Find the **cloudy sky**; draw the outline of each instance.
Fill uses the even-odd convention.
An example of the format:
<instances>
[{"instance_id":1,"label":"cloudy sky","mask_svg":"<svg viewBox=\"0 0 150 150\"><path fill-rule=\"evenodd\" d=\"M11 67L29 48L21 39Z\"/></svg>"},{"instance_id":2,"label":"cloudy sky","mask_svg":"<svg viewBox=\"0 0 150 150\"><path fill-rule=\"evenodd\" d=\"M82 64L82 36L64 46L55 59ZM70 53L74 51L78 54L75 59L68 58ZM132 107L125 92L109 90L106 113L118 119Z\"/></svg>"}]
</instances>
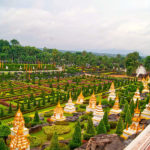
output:
<instances>
[{"instance_id":1,"label":"cloudy sky","mask_svg":"<svg viewBox=\"0 0 150 150\"><path fill-rule=\"evenodd\" d=\"M49 48L53 48L70 50L90 50L100 52L105 51L106 52L114 49L119 50L137 50L144 54L150 54L150 0L0 0L0 38L9 40L14 38L19 40L22 45L30 45L35 46L40 48L45 46Z\"/></svg>"}]
</instances>

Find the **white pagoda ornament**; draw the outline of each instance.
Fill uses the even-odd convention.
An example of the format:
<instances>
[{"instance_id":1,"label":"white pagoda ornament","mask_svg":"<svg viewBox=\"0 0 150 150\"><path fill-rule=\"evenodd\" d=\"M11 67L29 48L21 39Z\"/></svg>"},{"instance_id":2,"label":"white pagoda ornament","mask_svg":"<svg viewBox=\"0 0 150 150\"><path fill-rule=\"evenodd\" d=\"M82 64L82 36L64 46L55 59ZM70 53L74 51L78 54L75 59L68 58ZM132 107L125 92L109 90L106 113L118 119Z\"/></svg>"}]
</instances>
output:
<instances>
[{"instance_id":1,"label":"white pagoda ornament","mask_svg":"<svg viewBox=\"0 0 150 150\"><path fill-rule=\"evenodd\" d=\"M15 116L13 123L13 127L11 129L11 133L10 138L11 136L10 146L10 150L30 150L30 144L28 139L27 138L29 135L29 131L26 127L25 129L25 125L23 124L25 124L23 116L21 110L20 112L20 108L19 108Z\"/></svg>"},{"instance_id":2,"label":"white pagoda ornament","mask_svg":"<svg viewBox=\"0 0 150 150\"><path fill-rule=\"evenodd\" d=\"M142 113L141 114L141 118L146 119L150 119L150 99L149 102L146 106L146 107Z\"/></svg>"},{"instance_id":3,"label":"white pagoda ornament","mask_svg":"<svg viewBox=\"0 0 150 150\"><path fill-rule=\"evenodd\" d=\"M120 136L123 137L125 139L129 138L127 137L137 133L142 131L142 128L141 128L139 123L141 119L140 115L140 111L138 107L138 103L137 106L137 107L134 111L134 117L132 119L132 123L129 128L127 123L126 129L123 130L123 134Z\"/></svg>"},{"instance_id":4,"label":"white pagoda ornament","mask_svg":"<svg viewBox=\"0 0 150 150\"><path fill-rule=\"evenodd\" d=\"M120 108L119 103L119 99L118 95L117 95L114 105L110 111L110 114L120 114L122 110Z\"/></svg>"},{"instance_id":5,"label":"white pagoda ornament","mask_svg":"<svg viewBox=\"0 0 150 150\"><path fill-rule=\"evenodd\" d=\"M93 93L91 97L90 96L89 104L86 108L86 112L94 112L96 108L96 97L94 93L94 90Z\"/></svg>"},{"instance_id":6,"label":"white pagoda ornament","mask_svg":"<svg viewBox=\"0 0 150 150\"><path fill-rule=\"evenodd\" d=\"M141 98L140 93L138 87L134 95L133 100L135 104L137 100L141 100Z\"/></svg>"},{"instance_id":7,"label":"white pagoda ornament","mask_svg":"<svg viewBox=\"0 0 150 150\"><path fill-rule=\"evenodd\" d=\"M11 135L10 150L30 150L30 143L27 137L28 137L28 135L24 135L23 130L23 126L20 125L17 131L16 135Z\"/></svg>"},{"instance_id":8,"label":"white pagoda ornament","mask_svg":"<svg viewBox=\"0 0 150 150\"><path fill-rule=\"evenodd\" d=\"M22 70L22 67L20 65L20 70Z\"/></svg>"},{"instance_id":9,"label":"white pagoda ornament","mask_svg":"<svg viewBox=\"0 0 150 150\"><path fill-rule=\"evenodd\" d=\"M150 79L149 74L147 78L147 83L150 84Z\"/></svg>"},{"instance_id":10,"label":"white pagoda ornament","mask_svg":"<svg viewBox=\"0 0 150 150\"><path fill-rule=\"evenodd\" d=\"M54 113L52 117L51 118L52 121L62 121L66 120L66 117L62 114L64 113L63 109L60 105L60 102L58 102L58 103L55 109L54 108Z\"/></svg>"},{"instance_id":11,"label":"white pagoda ornament","mask_svg":"<svg viewBox=\"0 0 150 150\"><path fill-rule=\"evenodd\" d=\"M99 105L97 105L95 110L93 114L93 119L92 117L93 123L94 125L98 125L101 120L102 119L103 119L104 112L103 111L101 103L101 97L100 95Z\"/></svg>"},{"instance_id":12,"label":"white pagoda ornament","mask_svg":"<svg viewBox=\"0 0 150 150\"><path fill-rule=\"evenodd\" d=\"M114 82L112 82L109 92L108 100L111 100L109 99L114 100L115 100L116 96L115 91Z\"/></svg>"},{"instance_id":13,"label":"white pagoda ornament","mask_svg":"<svg viewBox=\"0 0 150 150\"><path fill-rule=\"evenodd\" d=\"M75 113L76 111L75 105L72 101L71 94L70 92L70 97L68 101L69 102L65 104L67 105L64 107L64 112L69 113Z\"/></svg>"},{"instance_id":14,"label":"white pagoda ornament","mask_svg":"<svg viewBox=\"0 0 150 150\"><path fill-rule=\"evenodd\" d=\"M139 75L146 75L146 70L144 66L142 65L141 65L137 68L136 73L137 78Z\"/></svg>"},{"instance_id":15,"label":"white pagoda ornament","mask_svg":"<svg viewBox=\"0 0 150 150\"><path fill-rule=\"evenodd\" d=\"M147 86L147 81L144 77L142 80L142 82L144 87Z\"/></svg>"},{"instance_id":16,"label":"white pagoda ornament","mask_svg":"<svg viewBox=\"0 0 150 150\"><path fill-rule=\"evenodd\" d=\"M76 104L83 104L84 98L82 91L81 89L81 92L77 99Z\"/></svg>"},{"instance_id":17,"label":"white pagoda ornament","mask_svg":"<svg viewBox=\"0 0 150 150\"><path fill-rule=\"evenodd\" d=\"M145 84L144 89L143 88L142 93L149 93L149 89L148 84L149 83Z\"/></svg>"},{"instance_id":18,"label":"white pagoda ornament","mask_svg":"<svg viewBox=\"0 0 150 150\"><path fill-rule=\"evenodd\" d=\"M13 125L13 127L11 129L11 134L12 136L16 135L19 127L20 126L24 127L23 128L22 131L23 129L23 134L26 135L30 134L29 133L29 129L25 128L25 122L21 111L20 108L19 108L14 118Z\"/></svg>"}]
</instances>

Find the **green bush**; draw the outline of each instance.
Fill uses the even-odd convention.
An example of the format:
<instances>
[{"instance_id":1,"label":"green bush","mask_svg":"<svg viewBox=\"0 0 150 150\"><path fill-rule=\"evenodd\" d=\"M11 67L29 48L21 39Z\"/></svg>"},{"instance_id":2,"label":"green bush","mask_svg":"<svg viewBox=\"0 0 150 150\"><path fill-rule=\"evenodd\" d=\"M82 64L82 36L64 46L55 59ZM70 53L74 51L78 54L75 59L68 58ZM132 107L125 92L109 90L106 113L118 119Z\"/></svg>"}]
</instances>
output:
<instances>
[{"instance_id":1,"label":"green bush","mask_svg":"<svg viewBox=\"0 0 150 150\"><path fill-rule=\"evenodd\" d=\"M60 143L59 146L60 146L60 150L71 150L69 148L66 144L62 143Z\"/></svg>"},{"instance_id":2,"label":"green bush","mask_svg":"<svg viewBox=\"0 0 150 150\"><path fill-rule=\"evenodd\" d=\"M60 150L70 150L68 146L66 144L60 143L59 142L59 146ZM48 146L47 148L43 149L46 150L50 150Z\"/></svg>"},{"instance_id":3,"label":"green bush","mask_svg":"<svg viewBox=\"0 0 150 150\"><path fill-rule=\"evenodd\" d=\"M31 123L31 127L33 127L37 125L41 124L41 122L36 122L32 121Z\"/></svg>"},{"instance_id":4,"label":"green bush","mask_svg":"<svg viewBox=\"0 0 150 150\"><path fill-rule=\"evenodd\" d=\"M69 144L70 149L72 150L80 146L80 143L74 143L72 140Z\"/></svg>"},{"instance_id":5,"label":"green bush","mask_svg":"<svg viewBox=\"0 0 150 150\"><path fill-rule=\"evenodd\" d=\"M104 99L102 101L102 105L109 105L109 104L108 100Z\"/></svg>"},{"instance_id":6,"label":"green bush","mask_svg":"<svg viewBox=\"0 0 150 150\"><path fill-rule=\"evenodd\" d=\"M77 109L77 112L85 112L85 110L83 109Z\"/></svg>"},{"instance_id":7,"label":"green bush","mask_svg":"<svg viewBox=\"0 0 150 150\"><path fill-rule=\"evenodd\" d=\"M117 125L117 121L111 121L109 122L110 126L111 129L115 129Z\"/></svg>"},{"instance_id":8,"label":"green bush","mask_svg":"<svg viewBox=\"0 0 150 150\"><path fill-rule=\"evenodd\" d=\"M125 113L123 112L121 112L120 115L123 119L124 121L125 119Z\"/></svg>"},{"instance_id":9,"label":"green bush","mask_svg":"<svg viewBox=\"0 0 150 150\"><path fill-rule=\"evenodd\" d=\"M47 139L51 139L52 136L54 132L57 132L58 135L61 135L69 133L71 130L72 129L68 126L64 125L54 125L52 126L47 126L43 127L43 132L47 135Z\"/></svg>"},{"instance_id":10,"label":"green bush","mask_svg":"<svg viewBox=\"0 0 150 150\"><path fill-rule=\"evenodd\" d=\"M30 142L31 147L37 147L41 145L42 143L41 139L39 137L33 136L32 136L28 137L28 138Z\"/></svg>"},{"instance_id":11,"label":"green bush","mask_svg":"<svg viewBox=\"0 0 150 150\"><path fill-rule=\"evenodd\" d=\"M82 104L84 105L80 105L80 108L85 109L86 107L86 105Z\"/></svg>"},{"instance_id":12,"label":"green bush","mask_svg":"<svg viewBox=\"0 0 150 150\"><path fill-rule=\"evenodd\" d=\"M81 128L82 129L86 128L85 127L85 125L83 121L81 124L80 122Z\"/></svg>"},{"instance_id":13,"label":"green bush","mask_svg":"<svg viewBox=\"0 0 150 150\"><path fill-rule=\"evenodd\" d=\"M55 125L69 125L69 122L65 121L59 121L55 122Z\"/></svg>"},{"instance_id":14,"label":"green bush","mask_svg":"<svg viewBox=\"0 0 150 150\"><path fill-rule=\"evenodd\" d=\"M45 112L44 115L44 117L51 117L53 114L53 112Z\"/></svg>"},{"instance_id":15,"label":"green bush","mask_svg":"<svg viewBox=\"0 0 150 150\"><path fill-rule=\"evenodd\" d=\"M91 134L85 133L84 136L84 140L89 140L92 136L93 138L93 134Z\"/></svg>"},{"instance_id":16,"label":"green bush","mask_svg":"<svg viewBox=\"0 0 150 150\"><path fill-rule=\"evenodd\" d=\"M81 116L81 120L88 120L88 116L89 117L86 113L85 115Z\"/></svg>"},{"instance_id":17,"label":"green bush","mask_svg":"<svg viewBox=\"0 0 150 150\"><path fill-rule=\"evenodd\" d=\"M82 103L84 104L89 104L89 101L87 100Z\"/></svg>"}]
</instances>

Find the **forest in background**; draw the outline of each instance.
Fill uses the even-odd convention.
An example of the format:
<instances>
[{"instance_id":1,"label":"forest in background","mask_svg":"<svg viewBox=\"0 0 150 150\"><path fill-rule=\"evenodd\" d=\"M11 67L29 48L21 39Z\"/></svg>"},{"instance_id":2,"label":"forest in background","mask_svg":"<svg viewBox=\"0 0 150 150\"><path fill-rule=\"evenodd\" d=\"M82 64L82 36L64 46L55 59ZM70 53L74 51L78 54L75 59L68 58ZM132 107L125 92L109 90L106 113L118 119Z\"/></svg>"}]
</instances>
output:
<instances>
[{"instance_id":1,"label":"forest in background","mask_svg":"<svg viewBox=\"0 0 150 150\"><path fill-rule=\"evenodd\" d=\"M118 68L127 69L127 74L131 74L134 73L137 67L142 64L146 67L147 71L150 71L150 56L148 56L144 58L141 57L138 52L129 53L127 56L123 56L119 54L113 57L104 56L100 56L96 55L91 52L86 52L85 50L81 52L75 52L73 53L68 51L66 52L62 52L56 49L51 49L44 47L42 51L41 49L35 47L27 46L22 46L19 41L15 40L17 39L13 39L10 41L1 39L0 42L0 60L6 63L19 63L24 64L26 63L31 64L35 64L39 61L44 64L68 65L83 66L99 66L100 69L107 70L111 70L114 68Z\"/></svg>"}]
</instances>

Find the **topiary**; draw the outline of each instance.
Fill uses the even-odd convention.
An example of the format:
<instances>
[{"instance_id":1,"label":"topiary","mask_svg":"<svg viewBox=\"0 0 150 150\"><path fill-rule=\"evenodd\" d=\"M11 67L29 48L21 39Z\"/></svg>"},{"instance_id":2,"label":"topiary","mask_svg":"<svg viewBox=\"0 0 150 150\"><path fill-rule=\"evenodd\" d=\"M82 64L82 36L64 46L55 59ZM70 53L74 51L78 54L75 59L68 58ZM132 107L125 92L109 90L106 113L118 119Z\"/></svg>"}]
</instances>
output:
<instances>
[{"instance_id":1,"label":"topiary","mask_svg":"<svg viewBox=\"0 0 150 150\"><path fill-rule=\"evenodd\" d=\"M109 122L110 126L111 129L115 129L117 125L117 122L115 121L111 121Z\"/></svg>"},{"instance_id":2,"label":"topiary","mask_svg":"<svg viewBox=\"0 0 150 150\"><path fill-rule=\"evenodd\" d=\"M90 118L92 117L89 117L88 122L87 128L85 134L83 135L85 140L87 140L91 138L91 137L95 135L95 130L92 119Z\"/></svg>"},{"instance_id":3,"label":"topiary","mask_svg":"<svg viewBox=\"0 0 150 150\"><path fill-rule=\"evenodd\" d=\"M65 121L57 121L56 120L55 125L69 125L69 122Z\"/></svg>"},{"instance_id":4,"label":"topiary","mask_svg":"<svg viewBox=\"0 0 150 150\"><path fill-rule=\"evenodd\" d=\"M120 117L119 121L118 122L116 130L116 134L118 134L120 136L123 132L124 126L122 118Z\"/></svg>"},{"instance_id":5,"label":"topiary","mask_svg":"<svg viewBox=\"0 0 150 150\"><path fill-rule=\"evenodd\" d=\"M69 144L69 147L72 149L76 148L80 146L81 146L81 135L82 137L81 133L81 129L80 122L76 122L78 123L76 124L74 132L73 137Z\"/></svg>"},{"instance_id":6,"label":"topiary","mask_svg":"<svg viewBox=\"0 0 150 150\"><path fill-rule=\"evenodd\" d=\"M37 147L41 145L42 143L41 138L34 136L29 136L28 138L30 142L30 146L33 147Z\"/></svg>"},{"instance_id":7,"label":"topiary","mask_svg":"<svg viewBox=\"0 0 150 150\"><path fill-rule=\"evenodd\" d=\"M108 114L107 110L104 114L103 119L105 126L108 132L110 129L110 125L108 121Z\"/></svg>"},{"instance_id":8,"label":"topiary","mask_svg":"<svg viewBox=\"0 0 150 150\"><path fill-rule=\"evenodd\" d=\"M70 132L71 130L72 129L68 126L64 125L54 125L52 126L46 126L42 128L44 133L47 135L47 139L50 139L54 132L57 132L59 134L57 135L62 135Z\"/></svg>"},{"instance_id":9,"label":"topiary","mask_svg":"<svg viewBox=\"0 0 150 150\"><path fill-rule=\"evenodd\" d=\"M107 132L107 130L104 123L103 119L102 119L97 127L97 134L106 134Z\"/></svg>"},{"instance_id":10,"label":"topiary","mask_svg":"<svg viewBox=\"0 0 150 150\"><path fill-rule=\"evenodd\" d=\"M44 117L51 117L53 114L53 112L45 112L44 115Z\"/></svg>"},{"instance_id":11,"label":"topiary","mask_svg":"<svg viewBox=\"0 0 150 150\"><path fill-rule=\"evenodd\" d=\"M51 142L49 149L50 150L60 150L59 141L58 140L58 136L56 132L54 132Z\"/></svg>"}]
</instances>

